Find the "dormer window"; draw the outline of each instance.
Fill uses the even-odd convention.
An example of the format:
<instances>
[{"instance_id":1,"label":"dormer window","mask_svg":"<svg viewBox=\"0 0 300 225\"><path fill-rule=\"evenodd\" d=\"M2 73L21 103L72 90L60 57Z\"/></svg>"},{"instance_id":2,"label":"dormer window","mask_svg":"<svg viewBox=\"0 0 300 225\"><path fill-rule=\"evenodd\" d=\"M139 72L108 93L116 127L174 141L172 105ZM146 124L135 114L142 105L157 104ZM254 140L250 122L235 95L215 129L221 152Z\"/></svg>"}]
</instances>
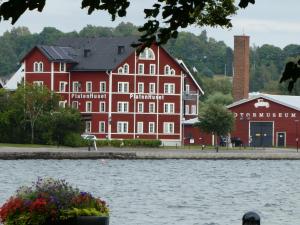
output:
<instances>
[{"instance_id":1,"label":"dormer window","mask_svg":"<svg viewBox=\"0 0 300 225\"><path fill-rule=\"evenodd\" d=\"M173 69L171 69L170 72L171 75L175 75L175 70Z\"/></svg>"},{"instance_id":2,"label":"dormer window","mask_svg":"<svg viewBox=\"0 0 300 225\"><path fill-rule=\"evenodd\" d=\"M43 72L43 62L34 62L33 65L33 71L36 72Z\"/></svg>"},{"instance_id":3,"label":"dormer window","mask_svg":"<svg viewBox=\"0 0 300 225\"><path fill-rule=\"evenodd\" d=\"M144 51L139 54L139 59L149 60L153 60L155 59L155 55L152 49L150 48L145 48Z\"/></svg>"}]
</instances>

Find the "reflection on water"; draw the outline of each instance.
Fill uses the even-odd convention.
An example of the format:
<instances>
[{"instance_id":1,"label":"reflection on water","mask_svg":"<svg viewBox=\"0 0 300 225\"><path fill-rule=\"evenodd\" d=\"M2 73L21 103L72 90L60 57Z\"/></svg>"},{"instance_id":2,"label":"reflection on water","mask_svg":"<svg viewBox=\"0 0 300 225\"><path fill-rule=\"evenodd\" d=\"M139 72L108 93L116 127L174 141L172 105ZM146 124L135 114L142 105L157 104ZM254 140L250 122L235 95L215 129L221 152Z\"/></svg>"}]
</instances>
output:
<instances>
[{"instance_id":1,"label":"reflection on water","mask_svg":"<svg viewBox=\"0 0 300 225\"><path fill-rule=\"evenodd\" d=\"M19 160L15 161L0 161L0 204L4 203L7 198L12 195L17 187L24 184L29 184L39 176L49 176L57 178L63 178L82 189L89 191L107 200L111 209L110 225L116 225L240 225L242 215L248 210L256 210L262 217L262 225L283 225L300 224L300 161L216 161L160 160L154 161L150 160L140 161L128 160L124 161L114 160L32 160L26 161Z\"/></svg>"}]
</instances>

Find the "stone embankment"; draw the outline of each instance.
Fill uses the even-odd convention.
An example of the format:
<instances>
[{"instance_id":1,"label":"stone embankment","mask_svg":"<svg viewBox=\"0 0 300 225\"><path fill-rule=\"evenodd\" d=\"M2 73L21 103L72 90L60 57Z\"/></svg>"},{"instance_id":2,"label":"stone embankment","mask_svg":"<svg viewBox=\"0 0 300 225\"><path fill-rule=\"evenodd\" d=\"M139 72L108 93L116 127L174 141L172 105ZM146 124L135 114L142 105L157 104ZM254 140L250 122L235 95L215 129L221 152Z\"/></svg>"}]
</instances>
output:
<instances>
[{"instance_id":1,"label":"stone embankment","mask_svg":"<svg viewBox=\"0 0 300 225\"><path fill-rule=\"evenodd\" d=\"M28 159L124 159L128 160L135 159L182 159L205 160L300 160L300 151L299 153L294 149L287 149L283 150L273 149L241 150L223 150L218 152L218 153L212 150L193 150L167 149L152 149L140 148L136 149L132 148L99 148L98 151L90 151L86 148L26 148L4 147L0 147L0 159L5 160Z\"/></svg>"}]
</instances>

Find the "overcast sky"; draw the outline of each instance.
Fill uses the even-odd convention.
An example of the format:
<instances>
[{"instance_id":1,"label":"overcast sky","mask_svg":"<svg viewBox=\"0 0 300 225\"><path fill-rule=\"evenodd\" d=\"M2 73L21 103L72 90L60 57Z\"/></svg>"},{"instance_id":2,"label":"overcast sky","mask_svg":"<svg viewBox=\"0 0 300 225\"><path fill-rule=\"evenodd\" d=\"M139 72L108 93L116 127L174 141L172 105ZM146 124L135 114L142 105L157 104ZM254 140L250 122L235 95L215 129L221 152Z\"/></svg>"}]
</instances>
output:
<instances>
[{"instance_id":1,"label":"overcast sky","mask_svg":"<svg viewBox=\"0 0 300 225\"><path fill-rule=\"evenodd\" d=\"M250 5L244 10L239 10L237 15L233 16L232 20L233 26L232 30L217 28L208 28L190 27L187 30L198 35L204 28L208 31L208 36L214 38L219 41L223 40L228 46L233 46L233 35L238 35L245 34L250 36L251 45L255 45L260 46L266 43L281 47L291 44L300 44L300 0L256 0L256 5ZM144 21L143 8L152 5L155 0L131 0L131 4L126 18L118 19L113 23L107 13L103 12L95 12L91 15L87 15L87 11L80 8L81 4L81 0L48 0L43 12L39 13L34 11L26 12L14 26L28 26L31 32L40 32L44 27L48 26L55 27L60 30L66 32L77 30L78 31L89 24L97 26L106 26L113 27L123 21L132 23L136 25L141 25ZM0 24L0 34L13 27L10 23L1 21Z\"/></svg>"}]
</instances>

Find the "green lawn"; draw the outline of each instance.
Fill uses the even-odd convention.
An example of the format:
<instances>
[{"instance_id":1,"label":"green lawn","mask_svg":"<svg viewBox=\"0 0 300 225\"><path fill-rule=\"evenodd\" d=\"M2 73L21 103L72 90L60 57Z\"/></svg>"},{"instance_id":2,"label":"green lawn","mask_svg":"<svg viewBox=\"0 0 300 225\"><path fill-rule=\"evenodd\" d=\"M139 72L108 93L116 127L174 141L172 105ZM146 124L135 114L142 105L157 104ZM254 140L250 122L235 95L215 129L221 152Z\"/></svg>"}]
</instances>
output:
<instances>
[{"instance_id":1,"label":"green lawn","mask_svg":"<svg viewBox=\"0 0 300 225\"><path fill-rule=\"evenodd\" d=\"M50 147L54 147L56 146L47 145L31 144L22 144L6 143L0 143L0 147L23 147L38 148L45 147L49 148Z\"/></svg>"}]
</instances>

